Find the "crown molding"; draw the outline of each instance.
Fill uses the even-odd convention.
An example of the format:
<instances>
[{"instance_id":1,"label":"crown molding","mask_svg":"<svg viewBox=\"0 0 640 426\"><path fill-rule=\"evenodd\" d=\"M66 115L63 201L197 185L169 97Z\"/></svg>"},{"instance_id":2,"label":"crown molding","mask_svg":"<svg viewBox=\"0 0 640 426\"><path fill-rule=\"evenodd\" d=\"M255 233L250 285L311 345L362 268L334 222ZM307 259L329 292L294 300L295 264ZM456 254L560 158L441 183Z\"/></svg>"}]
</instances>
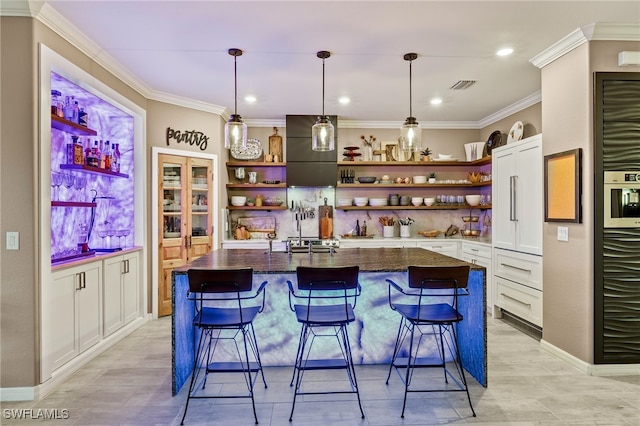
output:
<instances>
[{"instance_id":1,"label":"crown molding","mask_svg":"<svg viewBox=\"0 0 640 426\"><path fill-rule=\"evenodd\" d=\"M542 68L583 44L590 41L640 41L640 25L634 24L602 23L596 23L580 27L539 54L530 59L530 63L539 68Z\"/></svg>"},{"instance_id":2,"label":"crown molding","mask_svg":"<svg viewBox=\"0 0 640 426\"><path fill-rule=\"evenodd\" d=\"M478 128L484 128L498 121L508 117L525 109L542 101L541 95L541 91L537 91L521 100L510 105L486 117L478 122Z\"/></svg>"},{"instance_id":3,"label":"crown molding","mask_svg":"<svg viewBox=\"0 0 640 426\"><path fill-rule=\"evenodd\" d=\"M230 114L226 107L182 97L154 90L144 82L128 71L110 55L83 33L67 19L48 4L40 1L26 0L3 0L0 11L3 16L24 16L36 19L48 27L80 51L147 99L219 115L226 121ZM480 129L532 105L540 101L540 93L538 92L497 112L479 121L451 121L421 122L423 129ZM339 128L395 129L400 127L402 121L373 121L339 120ZM249 127L284 127L285 119L244 119ZM616 33L620 35L619 26L609 25L595 28L592 32L602 39L612 39ZM628 37L634 36L640 40L638 26L624 25Z\"/></svg>"}]
</instances>

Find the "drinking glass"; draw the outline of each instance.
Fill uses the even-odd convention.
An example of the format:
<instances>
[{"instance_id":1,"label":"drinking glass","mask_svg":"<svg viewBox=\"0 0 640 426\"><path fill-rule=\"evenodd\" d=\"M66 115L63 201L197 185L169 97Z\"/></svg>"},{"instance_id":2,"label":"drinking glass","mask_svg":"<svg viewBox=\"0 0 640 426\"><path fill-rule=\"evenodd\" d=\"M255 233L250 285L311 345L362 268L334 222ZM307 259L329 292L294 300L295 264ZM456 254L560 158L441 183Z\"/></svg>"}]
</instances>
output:
<instances>
[{"instance_id":1,"label":"drinking glass","mask_svg":"<svg viewBox=\"0 0 640 426\"><path fill-rule=\"evenodd\" d=\"M68 201L71 201L73 194L71 190L71 189L74 185L74 182L75 178L72 174L68 173L65 173L63 177L63 183L65 187L66 187L69 193L69 194L67 198Z\"/></svg>"},{"instance_id":2,"label":"drinking glass","mask_svg":"<svg viewBox=\"0 0 640 426\"><path fill-rule=\"evenodd\" d=\"M54 188L54 193L53 198L54 196L55 200L59 200L59 188L62 184L63 182L64 176L62 173L58 172L52 172L52 185Z\"/></svg>"},{"instance_id":3,"label":"drinking glass","mask_svg":"<svg viewBox=\"0 0 640 426\"><path fill-rule=\"evenodd\" d=\"M75 177L74 183L74 187L78 192L78 201L82 202L83 200L84 202L84 198L82 190L85 188L86 184L86 177L82 176L77 176L79 177Z\"/></svg>"}]
</instances>

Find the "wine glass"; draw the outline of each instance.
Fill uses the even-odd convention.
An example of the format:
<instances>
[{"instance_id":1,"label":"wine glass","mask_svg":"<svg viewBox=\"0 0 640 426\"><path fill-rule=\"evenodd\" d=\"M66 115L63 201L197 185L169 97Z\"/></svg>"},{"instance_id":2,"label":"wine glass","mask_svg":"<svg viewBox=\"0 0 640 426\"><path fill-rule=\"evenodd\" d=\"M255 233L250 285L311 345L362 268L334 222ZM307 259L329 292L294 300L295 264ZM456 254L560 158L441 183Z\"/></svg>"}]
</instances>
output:
<instances>
[{"instance_id":1,"label":"wine glass","mask_svg":"<svg viewBox=\"0 0 640 426\"><path fill-rule=\"evenodd\" d=\"M98 231L98 235L102 240L102 248L106 248L105 243L105 239L107 236L107 230L105 229L101 229L99 230Z\"/></svg>"},{"instance_id":2,"label":"wine glass","mask_svg":"<svg viewBox=\"0 0 640 426\"><path fill-rule=\"evenodd\" d=\"M86 177L82 176L79 176L74 178L74 189L78 190L78 201L84 201L84 199L82 191L84 189L86 185Z\"/></svg>"},{"instance_id":3,"label":"wine glass","mask_svg":"<svg viewBox=\"0 0 640 426\"><path fill-rule=\"evenodd\" d=\"M54 188L54 193L53 197L57 200L59 200L59 187L62 185L64 176L62 173L58 172L52 172L52 185Z\"/></svg>"},{"instance_id":4,"label":"wine glass","mask_svg":"<svg viewBox=\"0 0 640 426\"><path fill-rule=\"evenodd\" d=\"M108 248L113 248L113 238L115 234L116 236L116 230L113 228L108 228L106 231L108 238Z\"/></svg>"},{"instance_id":5,"label":"wine glass","mask_svg":"<svg viewBox=\"0 0 640 426\"><path fill-rule=\"evenodd\" d=\"M71 174L70 173L66 173L63 177L63 183L66 188L70 191L74 184L75 177ZM74 194L72 192L68 198L69 202Z\"/></svg>"}]
</instances>

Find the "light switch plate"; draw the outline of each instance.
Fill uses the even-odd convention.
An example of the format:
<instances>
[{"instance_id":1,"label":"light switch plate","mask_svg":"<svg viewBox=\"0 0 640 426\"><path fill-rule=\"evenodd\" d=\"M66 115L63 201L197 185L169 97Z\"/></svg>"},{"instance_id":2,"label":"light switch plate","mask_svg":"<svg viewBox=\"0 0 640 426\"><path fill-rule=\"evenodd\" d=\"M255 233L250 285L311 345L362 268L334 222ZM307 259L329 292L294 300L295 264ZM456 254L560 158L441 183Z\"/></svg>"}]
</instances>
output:
<instances>
[{"instance_id":1,"label":"light switch plate","mask_svg":"<svg viewBox=\"0 0 640 426\"><path fill-rule=\"evenodd\" d=\"M560 241L567 241L569 240L569 236L568 227L559 226L557 230L557 240Z\"/></svg>"},{"instance_id":2,"label":"light switch plate","mask_svg":"<svg viewBox=\"0 0 640 426\"><path fill-rule=\"evenodd\" d=\"M9 250L19 250L19 232L7 232L6 235L6 249Z\"/></svg>"}]
</instances>

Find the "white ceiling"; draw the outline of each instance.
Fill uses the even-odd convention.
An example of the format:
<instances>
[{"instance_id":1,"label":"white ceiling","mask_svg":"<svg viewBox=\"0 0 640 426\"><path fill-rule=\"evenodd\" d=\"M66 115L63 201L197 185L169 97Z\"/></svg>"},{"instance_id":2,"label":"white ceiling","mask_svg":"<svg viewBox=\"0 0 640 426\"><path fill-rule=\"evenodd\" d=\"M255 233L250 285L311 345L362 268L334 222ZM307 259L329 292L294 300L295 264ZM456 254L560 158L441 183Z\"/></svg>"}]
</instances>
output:
<instances>
[{"instance_id":1,"label":"white ceiling","mask_svg":"<svg viewBox=\"0 0 640 426\"><path fill-rule=\"evenodd\" d=\"M338 115L340 120L360 122L402 122L409 114L409 64L402 59L406 52L416 52L419 56L413 63L413 114L424 127L437 122L480 123L495 113L538 93L541 87L540 70L529 61L576 30L597 23L640 24L640 1L387 1L163 1L151 0L131 1L47 0L47 4L62 15L94 44L92 55L99 61L114 64L156 98L173 97L224 108L234 112L233 59L227 52L229 48L241 48L245 53L238 60L238 113L246 120L282 120L286 114L320 114L322 107L322 61L316 57L317 50L329 50L333 55L326 60L326 113ZM459 80L477 80L477 84L466 90L454 91L449 88ZM496 57L495 52L506 45L516 50L510 57ZM438 108L429 104L430 98L438 96L443 102ZM346 106L338 103L339 96L349 96L352 102ZM257 98L256 104L249 104L243 98L250 94Z\"/></svg>"}]
</instances>

